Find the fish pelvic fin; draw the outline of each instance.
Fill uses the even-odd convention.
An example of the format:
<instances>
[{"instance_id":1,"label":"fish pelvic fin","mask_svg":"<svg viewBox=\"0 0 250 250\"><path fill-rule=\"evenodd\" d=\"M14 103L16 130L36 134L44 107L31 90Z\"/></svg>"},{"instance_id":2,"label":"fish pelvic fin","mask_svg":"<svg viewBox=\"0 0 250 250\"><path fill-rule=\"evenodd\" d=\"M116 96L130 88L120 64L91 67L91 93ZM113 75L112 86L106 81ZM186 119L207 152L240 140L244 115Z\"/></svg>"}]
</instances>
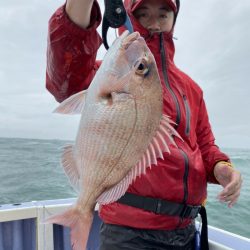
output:
<instances>
[{"instance_id":1,"label":"fish pelvic fin","mask_svg":"<svg viewBox=\"0 0 250 250\"><path fill-rule=\"evenodd\" d=\"M53 111L54 113L67 114L81 114L85 104L85 97L86 99L87 90L85 90L71 96L65 100Z\"/></svg>"},{"instance_id":2,"label":"fish pelvic fin","mask_svg":"<svg viewBox=\"0 0 250 250\"><path fill-rule=\"evenodd\" d=\"M46 220L45 223L59 224L60 225L65 226L70 228L71 245L73 250L86 250L89 234L93 220L93 212L91 211L88 212L82 211L76 207L71 208L65 212L51 217Z\"/></svg>"},{"instance_id":3,"label":"fish pelvic fin","mask_svg":"<svg viewBox=\"0 0 250 250\"><path fill-rule=\"evenodd\" d=\"M171 124L174 124L167 115L163 115L158 129L155 136L153 138L147 149L142 156L140 160L129 172L118 184L104 192L98 197L97 202L100 204L108 204L117 200L124 195L128 188L131 183L139 176L146 173L147 168L153 165L157 165L157 158L164 159L163 154L165 152L170 153L169 145L172 144L176 146L173 136L177 136L182 140L179 134L174 129Z\"/></svg>"},{"instance_id":4,"label":"fish pelvic fin","mask_svg":"<svg viewBox=\"0 0 250 250\"><path fill-rule=\"evenodd\" d=\"M68 145L64 147L64 151L63 151L61 163L65 172L65 173L68 178L71 185L75 190L77 192L79 192L80 188L79 187L79 183L80 177L76 163L74 155L74 150L73 145Z\"/></svg>"}]
</instances>

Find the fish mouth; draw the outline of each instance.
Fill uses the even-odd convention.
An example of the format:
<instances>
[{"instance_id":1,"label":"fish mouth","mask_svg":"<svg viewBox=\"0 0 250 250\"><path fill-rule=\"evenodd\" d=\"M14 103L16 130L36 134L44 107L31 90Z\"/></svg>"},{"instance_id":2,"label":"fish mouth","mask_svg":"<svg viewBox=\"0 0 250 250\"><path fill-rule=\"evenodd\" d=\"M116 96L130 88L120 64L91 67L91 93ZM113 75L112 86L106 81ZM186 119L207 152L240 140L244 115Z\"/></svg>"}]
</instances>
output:
<instances>
[{"instance_id":1,"label":"fish mouth","mask_svg":"<svg viewBox=\"0 0 250 250\"><path fill-rule=\"evenodd\" d=\"M121 38L122 42L121 40L121 47L126 50L128 49L130 45L134 43L134 42L143 39L141 40L145 40L140 36L139 32L133 32L132 34L128 34L130 33L125 31L122 35Z\"/></svg>"},{"instance_id":2,"label":"fish mouth","mask_svg":"<svg viewBox=\"0 0 250 250\"><path fill-rule=\"evenodd\" d=\"M124 32L121 37L121 48L124 52L128 61L129 65L131 65L138 73L142 75L146 75L148 71L148 65L150 65L152 60L151 61L150 51L143 37L140 36L139 32L135 32L131 34L127 33L129 32Z\"/></svg>"}]
</instances>

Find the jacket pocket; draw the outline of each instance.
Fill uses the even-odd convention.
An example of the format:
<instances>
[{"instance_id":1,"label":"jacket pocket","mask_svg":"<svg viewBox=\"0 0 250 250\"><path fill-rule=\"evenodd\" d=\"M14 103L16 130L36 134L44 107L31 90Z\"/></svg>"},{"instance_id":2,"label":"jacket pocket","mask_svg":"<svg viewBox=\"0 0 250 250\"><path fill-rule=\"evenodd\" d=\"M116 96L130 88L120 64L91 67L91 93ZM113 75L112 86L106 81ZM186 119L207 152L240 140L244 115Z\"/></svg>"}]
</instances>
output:
<instances>
[{"instance_id":1,"label":"jacket pocket","mask_svg":"<svg viewBox=\"0 0 250 250\"><path fill-rule=\"evenodd\" d=\"M186 118L185 133L186 136L189 136L190 134L190 126L191 120L190 122L191 117L191 113L190 109L186 95L183 95L183 99L185 108Z\"/></svg>"}]
</instances>

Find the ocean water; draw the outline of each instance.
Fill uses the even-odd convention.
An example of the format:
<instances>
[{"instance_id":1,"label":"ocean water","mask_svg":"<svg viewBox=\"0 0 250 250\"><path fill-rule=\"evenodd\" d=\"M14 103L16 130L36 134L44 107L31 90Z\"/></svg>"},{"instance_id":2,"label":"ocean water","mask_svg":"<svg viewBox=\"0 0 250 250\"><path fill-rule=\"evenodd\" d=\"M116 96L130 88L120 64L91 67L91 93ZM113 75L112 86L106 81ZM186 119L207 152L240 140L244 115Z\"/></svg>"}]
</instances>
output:
<instances>
[{"instance_id":1,"label":"ocean water","mask_svg":"<svg viewBox=\"0 0 250 250\"><path fill-rule=\"evenodd\" d=\"M0 138L0 204L20 203L32 201L69 198L76 197L76 194L69 184L67 179L60 165L62 147L69 142L57 140L18 139L8 138ZM208 222L209 224L246 237L250 238L250 149L226 149L222 150L230 156L235 166L242 174L244 180L240 198L237 204L232 209L221 203L215 198L222 188L217 185L208 185L208 199L207 204Z\"/></svg>"}]
</instances>

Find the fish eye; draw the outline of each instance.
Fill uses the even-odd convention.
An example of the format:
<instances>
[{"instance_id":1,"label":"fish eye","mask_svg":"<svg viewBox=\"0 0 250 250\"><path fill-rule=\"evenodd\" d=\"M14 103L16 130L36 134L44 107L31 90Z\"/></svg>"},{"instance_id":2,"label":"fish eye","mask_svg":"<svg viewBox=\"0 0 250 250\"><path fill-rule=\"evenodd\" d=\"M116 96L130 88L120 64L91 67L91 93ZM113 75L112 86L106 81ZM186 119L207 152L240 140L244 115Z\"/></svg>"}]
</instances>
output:
<instances>
[{"instance_id":1,"label":"fish eye","mask_svg":"<svg viewBox=\"0 0 250 250\"><path fill-rule=\"evenodd\" d=\"M140 71L145 69L145 65L142 63L140 63L138 67L138 71L139 69Z\"/></svg>"},{"instance_id":2,"label":"fish eye","mask_svg":"<svg viewBox=\"0 0 250 250\"><path fill-rule=\"evenodd\" d=\"M137 61L135 65L136 71L136 73L140 75L144 75L144 76L148 74L149 70L148 64L146 60L144 59L143 59L139 62Z\"/></svg>"}]
</instances>

